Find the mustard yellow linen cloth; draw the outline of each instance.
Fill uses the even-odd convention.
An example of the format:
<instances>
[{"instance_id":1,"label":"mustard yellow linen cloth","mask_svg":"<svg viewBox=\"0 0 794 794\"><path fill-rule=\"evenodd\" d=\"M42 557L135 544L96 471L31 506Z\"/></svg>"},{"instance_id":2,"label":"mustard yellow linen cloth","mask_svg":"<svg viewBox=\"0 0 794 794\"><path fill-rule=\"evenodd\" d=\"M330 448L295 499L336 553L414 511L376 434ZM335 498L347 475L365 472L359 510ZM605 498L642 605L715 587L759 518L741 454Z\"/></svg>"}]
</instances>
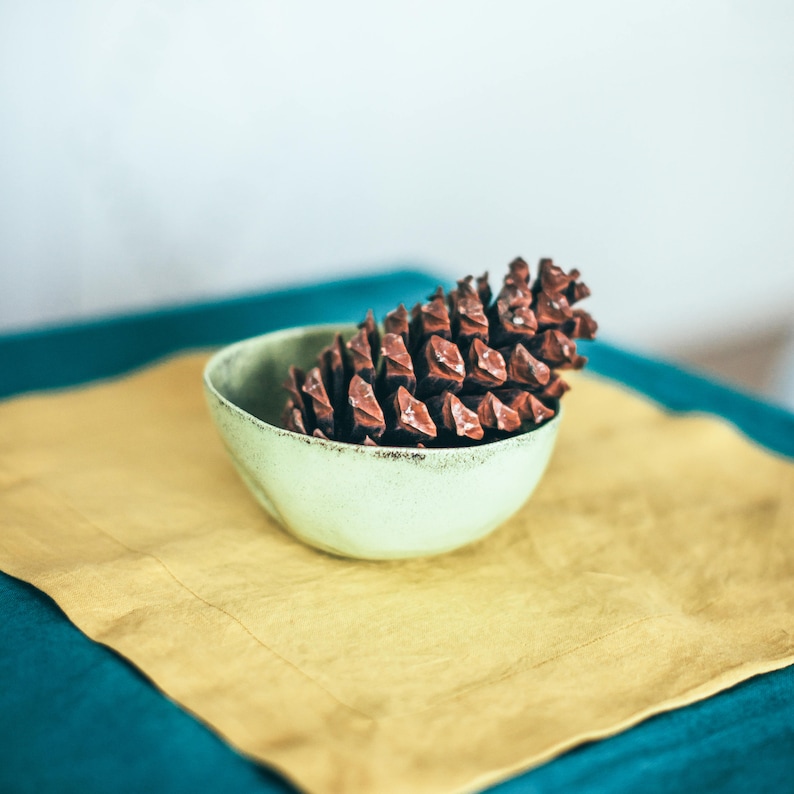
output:
<instances>
[{"instance_id":1,"label":"mustard yellow linen cloth","mask_svg":"<svg viewBox=\"0 0 794 794\"><path fill-rule=\"evenodd\" d=\"M756 447L720 421L703 417L670 417L649 402L598 379L579 378L569 396L554 461L534 497L515 518L477 545L434 559L384 563L348 561L316 552L291 539L257 506L232 468L203 403L200 375L206 356L191 353L117 381L54 395L25 397L0 405L0 568L37 586L53 597L78 628L132 660L165 693L207 723L245 754L272 765L309 792L471 792L543 761L583 741L613 734L652 714L694 702L758 673L794 662L794 465Z\"/></svg>"}]
</instances>

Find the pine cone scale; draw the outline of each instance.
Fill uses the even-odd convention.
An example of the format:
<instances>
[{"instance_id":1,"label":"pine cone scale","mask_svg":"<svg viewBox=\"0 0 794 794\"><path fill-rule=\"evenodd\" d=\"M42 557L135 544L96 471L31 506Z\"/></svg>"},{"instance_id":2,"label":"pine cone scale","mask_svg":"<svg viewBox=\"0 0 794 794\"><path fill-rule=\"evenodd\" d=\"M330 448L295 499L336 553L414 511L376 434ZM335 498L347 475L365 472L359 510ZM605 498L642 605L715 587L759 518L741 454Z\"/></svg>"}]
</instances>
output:
<instances>
[{"instance_id":1,"label":"pine cone scale","mask_svg":"<svg viewBox=\"0 0 794 794\"><path fill-rule=\"evenodd\" d=\"M398 438L405 436L417 441L425 441L434 439L437 435L437 428L430 416L429 410L425 403L415 398L404 388L400 387L392 399L391 404L394 421L393 431Z\"/></svg>"}]
</instances>

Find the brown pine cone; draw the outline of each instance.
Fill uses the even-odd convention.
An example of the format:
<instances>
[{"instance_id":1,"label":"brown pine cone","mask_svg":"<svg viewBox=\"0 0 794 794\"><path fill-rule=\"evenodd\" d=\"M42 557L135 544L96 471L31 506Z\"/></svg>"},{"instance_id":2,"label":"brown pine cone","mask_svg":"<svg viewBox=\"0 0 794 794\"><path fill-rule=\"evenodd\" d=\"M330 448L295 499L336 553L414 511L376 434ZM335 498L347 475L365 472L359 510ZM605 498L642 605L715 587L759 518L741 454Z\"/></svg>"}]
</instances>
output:
<instances>
[{"instance_id":1,"label":"brown pine cone","mask_svg":"<svg viewBox=\"0 0 794 794\"><path fill-rule=\"evenodd\" d=\"M594 339L598 323L586 312L573 306L591 293L575 269L567 273L548 259L541 259L536 280L532 281L527 263L519 258L511 262L499 293L494 296L486 274L476 280L468 275L447 295L440 286L425 304L417 304L410 313L403 304L387 315L380 330L370 309L354 336L345 343L339 334L318 356L317 366L305 373L293 366L284 385L289 394L283 416L284 426L297 433L357 444L426 447L458 446L488 442L533 429L555 416L561 396L570 388L557 370L582 368L587 360L577 352L575 338Z\"/></svg>"}]
</instances>

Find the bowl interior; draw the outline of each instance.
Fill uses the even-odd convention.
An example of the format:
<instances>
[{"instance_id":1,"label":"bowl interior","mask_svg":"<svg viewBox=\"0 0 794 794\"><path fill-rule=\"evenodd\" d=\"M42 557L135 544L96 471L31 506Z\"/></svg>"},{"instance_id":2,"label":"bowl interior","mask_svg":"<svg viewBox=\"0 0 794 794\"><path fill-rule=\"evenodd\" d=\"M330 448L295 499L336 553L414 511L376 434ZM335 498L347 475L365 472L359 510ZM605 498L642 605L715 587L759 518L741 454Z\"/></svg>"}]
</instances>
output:
<instances>
[{"instance_id":1,"label":"bowl interior","mask_svg":"<svg viewBox=\"0 0 794 794\"><path fill-rule=\"evenodd\" d=\"M241 342L223 350L212 359L207 370L207 377L210 383L220 395L231 403L264 422L281 427L281 416L288 396L282 385L292 364L306 370L316 365L317 356L321 349L331 342L336 332L341 332L345 340L356 331L356 325L344 326L335 325L309 327L302 329L288 329Z\"/></svg>"}]
</instances>

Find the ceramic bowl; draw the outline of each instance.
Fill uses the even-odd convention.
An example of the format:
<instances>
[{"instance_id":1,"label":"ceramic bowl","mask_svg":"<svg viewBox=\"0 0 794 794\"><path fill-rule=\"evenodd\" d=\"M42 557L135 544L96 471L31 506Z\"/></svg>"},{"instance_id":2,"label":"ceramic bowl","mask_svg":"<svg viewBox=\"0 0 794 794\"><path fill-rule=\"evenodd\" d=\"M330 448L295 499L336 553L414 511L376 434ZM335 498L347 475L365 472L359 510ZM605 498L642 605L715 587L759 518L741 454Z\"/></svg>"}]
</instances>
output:
<instances>
[{"instance_id":1,"label":"ceramic bowl","mask_svg":"<svg viewBox=\"0 0 794 794\"><path fill-rule=\"evenodd\" d=\"M560 422L559 415L536 430L496 442L463 448L423 449L367 446L335 442L297 434L281 427L280 418L287 395L282 386L291 363L306 369L313 367L318 353L339 330L347 340L356 330L355 326L313 326L283 330L239 342L216 352L205 368L204 385L210 411L236 468L256 499L287 531L309 545L337 555L368 559L406 558L444 553L482 538L516 512L532 494L550 459Z\"/></svg>"}]
</instances>

